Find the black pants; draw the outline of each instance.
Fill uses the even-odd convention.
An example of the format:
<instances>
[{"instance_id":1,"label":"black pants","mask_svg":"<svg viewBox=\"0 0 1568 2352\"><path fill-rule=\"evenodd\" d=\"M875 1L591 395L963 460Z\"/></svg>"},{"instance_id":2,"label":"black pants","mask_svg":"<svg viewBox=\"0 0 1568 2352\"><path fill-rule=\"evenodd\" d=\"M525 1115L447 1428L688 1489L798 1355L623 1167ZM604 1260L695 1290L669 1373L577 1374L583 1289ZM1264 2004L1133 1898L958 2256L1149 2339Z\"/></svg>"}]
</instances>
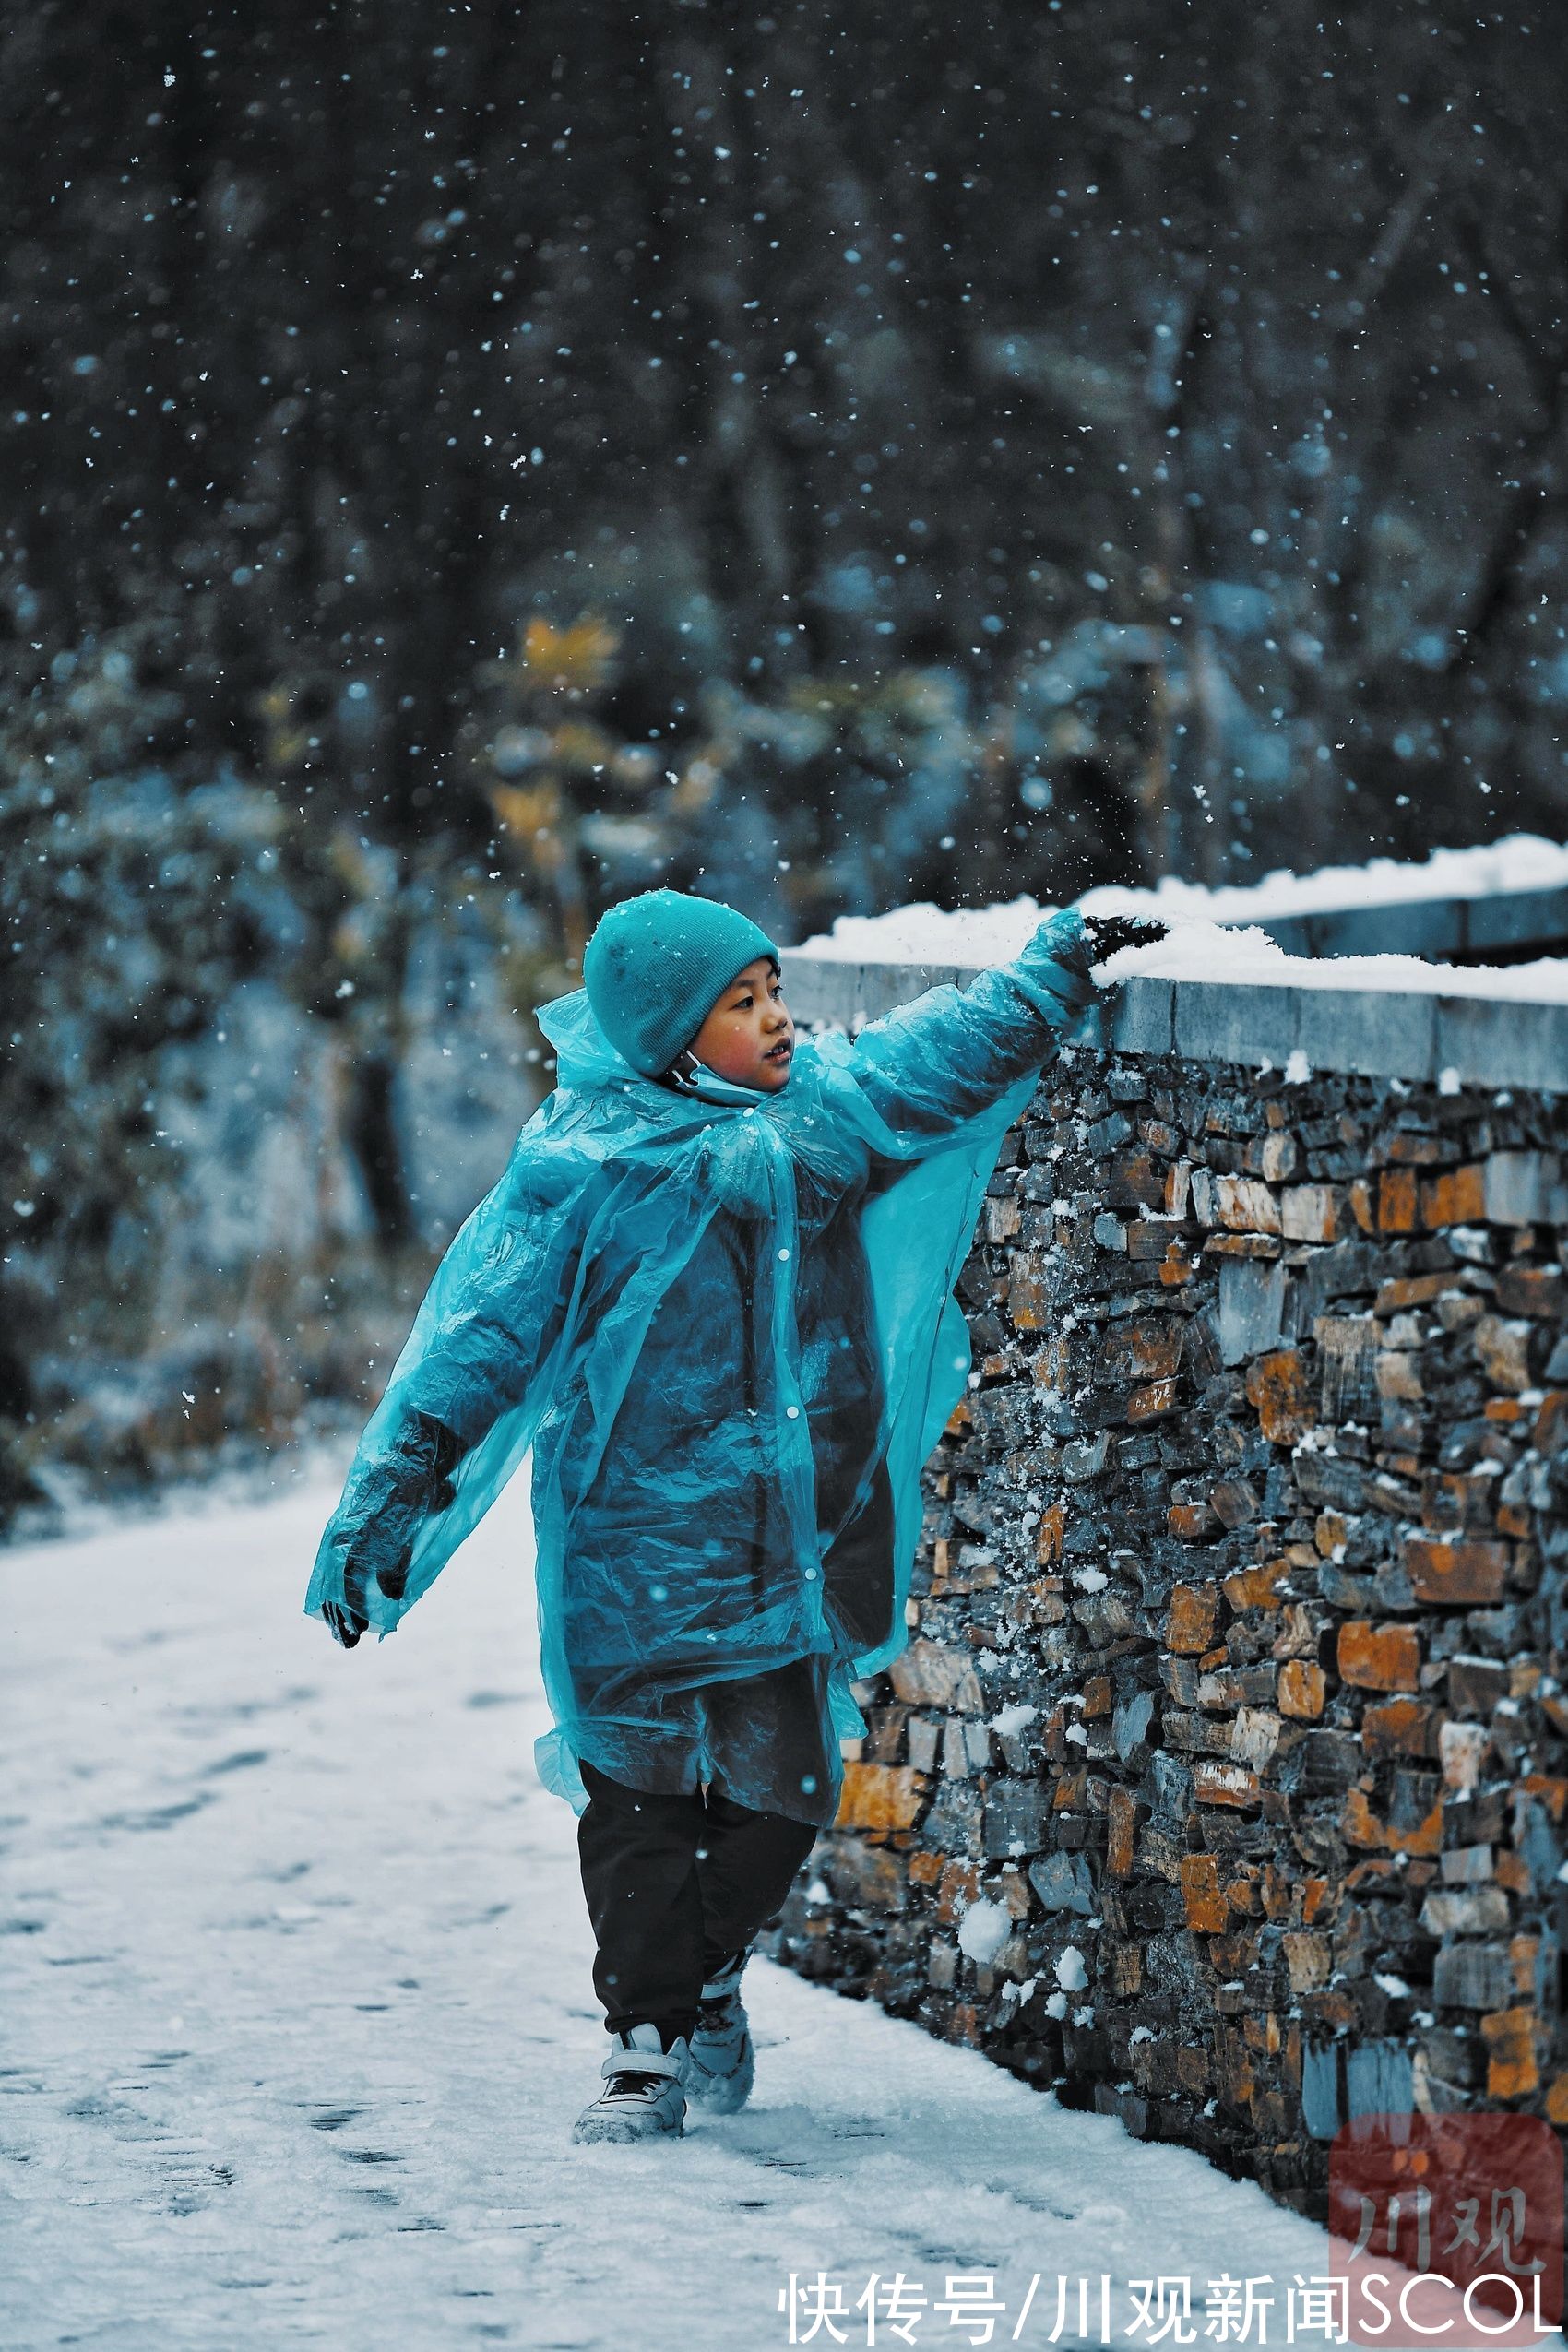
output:
<instances>
[{"instance_id":1,"label":"black pants","mask_svg":"<svg viewBox=\"0 0 1568 2352\"><path fill-rule=\"evenodd\" d=\"M778 1812L750 1811L714 1786L690 1793L662 1793L625 1788L584 1759L579 1766L590 1800L576 1824L583 1883L598 1947L592 1979L612 2033L648 2020L658 2025L665 2047L695 2028L701 1983L729 1956L745 1948L779 1907L820 1832L812 1824Z\"/></svg>"}]
</instances>

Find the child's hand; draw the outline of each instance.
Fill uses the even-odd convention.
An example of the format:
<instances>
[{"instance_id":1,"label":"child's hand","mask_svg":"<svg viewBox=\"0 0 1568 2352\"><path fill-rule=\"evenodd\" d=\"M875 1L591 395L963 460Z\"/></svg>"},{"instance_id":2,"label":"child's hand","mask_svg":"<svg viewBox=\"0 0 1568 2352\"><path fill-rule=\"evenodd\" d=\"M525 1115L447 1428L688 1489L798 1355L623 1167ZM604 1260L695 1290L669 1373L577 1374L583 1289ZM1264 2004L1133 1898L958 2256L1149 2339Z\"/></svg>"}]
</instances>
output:
<instances>
[{"instance_id":1,"label":"child's hand","mask_svg":"<svg viewBox=\"0 0 1568 2352\"><path fill-rule=\"evenodd\" d=\"M1170 935L1170 926L1157 918L1139 915L1124 916L1084 916L1083 929L1092 963L1099 963L1124 948L1147 946L1158 943Z\"/></svg>"},{"instance_id":2,"label":"child's hand","mask_svg":"<svg viewBox=\"0 0 1568 2352\"><path fill-rule=\"evenodd\" d=\"M323 1605L323 1617L337 1641L346 1649L351 1648L369 1629L369 1620L346 1603L327 1602Z\"/></svg>"}]
</instances>

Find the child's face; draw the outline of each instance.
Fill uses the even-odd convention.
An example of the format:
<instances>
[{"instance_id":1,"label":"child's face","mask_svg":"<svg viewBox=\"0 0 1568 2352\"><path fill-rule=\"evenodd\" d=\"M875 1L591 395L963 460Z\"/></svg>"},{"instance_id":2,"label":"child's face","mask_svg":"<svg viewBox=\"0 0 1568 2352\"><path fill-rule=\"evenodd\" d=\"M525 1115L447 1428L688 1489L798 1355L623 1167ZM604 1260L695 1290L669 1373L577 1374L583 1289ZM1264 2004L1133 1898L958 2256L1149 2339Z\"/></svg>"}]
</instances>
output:
<instances>
[{"instance_id":1,"label":"child's face","mask_svg":"<svg viewBox=\"0 0 1568 2352\"><path fill-rule=\"evenodd\" d=\"M789 1082L794 1039L793 1022L785 1005L780 981L769 958L761 956L742 969L719 997L692 1042L691 1050L707 1068L731 1082L760 1090L779 1090Z\"/></svg>"}]
</instances>

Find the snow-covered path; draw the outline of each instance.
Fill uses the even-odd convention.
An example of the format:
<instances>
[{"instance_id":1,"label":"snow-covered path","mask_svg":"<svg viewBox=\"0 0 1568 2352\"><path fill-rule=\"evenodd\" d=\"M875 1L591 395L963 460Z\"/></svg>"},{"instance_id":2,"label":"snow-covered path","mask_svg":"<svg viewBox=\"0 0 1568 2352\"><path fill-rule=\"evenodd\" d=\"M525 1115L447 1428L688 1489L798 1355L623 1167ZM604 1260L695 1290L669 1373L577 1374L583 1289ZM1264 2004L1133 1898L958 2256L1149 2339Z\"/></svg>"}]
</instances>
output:
<instances>
[{"instance_id":1,"label":"snow-covered path","mask_svg":"<svg viewBox=\"0 0 1568 2352\"><path fill-rule=\"evenodd\" d=\"M315 1483L264 1507L228 1504L0 1555L0 1636L5 1643L0 2153L0 2345L256 2351L311 2341L341 2352L434 2352L480 2342L640 2352L746 2352L789 2341L778 2294L790 2272L842 2283L841 2341L866 2343L865 2282L903 2270L930 2306L907 2338L919 2346L974 2344L980 2326L936 2308L953 2274L995 2275L994 2342L1049 2343L1059 2273L1073 2280L1074 2311L1055 2341L1075 2343L1077 2278L1188 2275L1198 2340L1209 2278L1269 2274L1279 2299L1267 2340L1283 2342L1286 2285L1327 2269L1325 2236L1184 2152L1135 2144L1114 2120L1066 2112L980 2059L759 1962L747 1979L760 2056L754 2104L656 2150L571 2147L570 2122L595 2088L603 2045L570 1811L534 1780L529 1743L543 1722L521 1479L394 1639L345 1654L299 1611L311 1553L335 1493ZM1123 2339L1132 2306L1119 2284L1111 2333Z\"/></svg>"}]
</instances>

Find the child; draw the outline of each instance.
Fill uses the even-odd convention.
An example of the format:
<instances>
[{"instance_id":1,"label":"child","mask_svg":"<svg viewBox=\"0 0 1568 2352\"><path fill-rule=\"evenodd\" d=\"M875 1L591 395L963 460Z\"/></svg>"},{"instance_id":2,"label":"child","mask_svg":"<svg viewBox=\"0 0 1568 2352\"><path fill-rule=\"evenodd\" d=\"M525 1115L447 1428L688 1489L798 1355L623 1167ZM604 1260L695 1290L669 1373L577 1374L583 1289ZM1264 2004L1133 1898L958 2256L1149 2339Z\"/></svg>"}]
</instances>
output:
<instances>
[{"instance_id":1,"label":"child","mask_svg":"<svg viewBox=\"0 0 1568 2352\"><path fill-rule=\"evenodd\" d=\"M779 950L743 913L694 895L657 888L612 907L588 943L582 987L540 1009L540 1026L557 1050L557 1086L523 1128L505 1172L451 1242L362 1439L322 1542L305 1604L349 1647L372 1626L384 1637L428 1586L530 1448L543 1676L555 1727L534 1745L541 1781L573 1804L611 2049L574 2138L627 2140L683 2131L688 2094L727 2112L749 2094L754 2059L738 1983L754 1941L839 1803L841 1738L865 1729L849 1685L897 1656L921 1512L920 1469L964 1388L970 1347L953 1290L1005 1128L1020 1114L1064 1028L1091 999L1090 960L1159 932L1067 912L1044 921L1019 956L958 989L939 985L859 1033L797 1039L779 984Z\"/></svg>"}]
</instances>

